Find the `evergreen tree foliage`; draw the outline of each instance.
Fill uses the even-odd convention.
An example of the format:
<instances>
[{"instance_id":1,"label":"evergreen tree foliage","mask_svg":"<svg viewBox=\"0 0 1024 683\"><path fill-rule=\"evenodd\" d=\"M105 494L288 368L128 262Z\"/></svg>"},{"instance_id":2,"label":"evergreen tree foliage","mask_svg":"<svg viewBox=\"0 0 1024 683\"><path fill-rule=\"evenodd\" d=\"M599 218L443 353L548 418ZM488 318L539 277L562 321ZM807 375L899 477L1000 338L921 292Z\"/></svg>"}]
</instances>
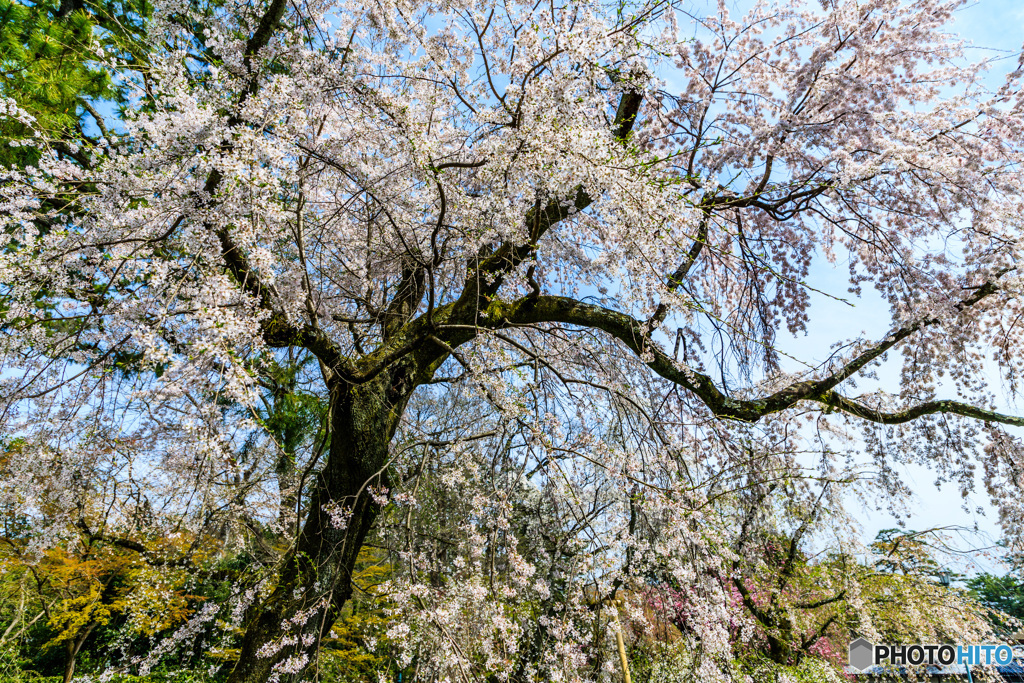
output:
<instances>
[{"instance_id":1,"label":"evergreen tree foliage","mask_svg":"<svg viewBox=\"0 0 1024 683\"><path fill-rule=\"evenodd\" d=\"M0 164L7 168L35 165L41 153L40 147L26 144L37 132L57 142L60 153L88 166L88 156L80 150L81 142L97 144L109 134L100 110L125 103L125 93L109 68L112 61L140 65L144 62L143 36L145 21L151 10L146 0L45 0L33 3L16 0L0 0L0 97L11 98L35 119L31 128L23 122L10 119L0 120ZM70 143L72 136L78 144Z\"/></svg>"}]
</instances>

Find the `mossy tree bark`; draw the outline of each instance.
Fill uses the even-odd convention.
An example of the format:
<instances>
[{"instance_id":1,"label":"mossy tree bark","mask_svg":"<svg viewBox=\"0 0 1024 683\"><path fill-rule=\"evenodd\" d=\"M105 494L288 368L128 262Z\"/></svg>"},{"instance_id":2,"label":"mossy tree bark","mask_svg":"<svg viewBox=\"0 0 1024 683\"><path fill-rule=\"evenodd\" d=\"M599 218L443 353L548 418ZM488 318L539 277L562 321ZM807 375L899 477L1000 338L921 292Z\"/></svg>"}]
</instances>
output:
<instances>
[{"instance_id":1,"label":"mossy tree bark","mask_svg":"<svg viewBox=\"0 0 1024 683\"><path fill-rule=\"evenodd\" d=\"M410 363L379 375L374 381L355 386L336 380L330 390L330 418L332 434L328 456L314 484L305 522L293 549L286 555L278 582L272 593L257 608L257 613L246 629L239 660L228 679L230 683L263 683L277 670L300 673L314 660L320 642L353 592L352 577L358 554L381 508L371 497L371 487L388 486L388 462L389 444L413 389L409 377Z\"/></svg>"}]
</instances>

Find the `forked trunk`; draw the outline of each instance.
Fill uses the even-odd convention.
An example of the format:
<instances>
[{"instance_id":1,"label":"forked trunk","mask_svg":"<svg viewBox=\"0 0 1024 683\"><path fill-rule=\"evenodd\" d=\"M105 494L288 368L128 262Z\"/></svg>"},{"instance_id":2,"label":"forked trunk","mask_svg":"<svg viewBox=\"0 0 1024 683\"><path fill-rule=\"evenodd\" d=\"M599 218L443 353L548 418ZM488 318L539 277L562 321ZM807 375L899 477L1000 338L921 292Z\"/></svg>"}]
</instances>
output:
<instances>
[{"instance_id":1,"label":"forked trunk","mask_svg":"<svg viewBox=\"0 0 1024 683\"><path fill-rule=\"evenodd\" d=\"M271 595L256 607L253 619L247 624L238 661L227 682L231 683L263 683L277 672L281 681L298 680L315 659L321 638L330 628L352 593L352 575L360 549L380 510L370 494L370 487L387 486L388 447L411 391L406 374L394 370L358 387L340 383L332 388L330 399L332 436L328 457L316 480L305 521L294 548L285 559L278 582Z\"/></svg>"}]
</instances>

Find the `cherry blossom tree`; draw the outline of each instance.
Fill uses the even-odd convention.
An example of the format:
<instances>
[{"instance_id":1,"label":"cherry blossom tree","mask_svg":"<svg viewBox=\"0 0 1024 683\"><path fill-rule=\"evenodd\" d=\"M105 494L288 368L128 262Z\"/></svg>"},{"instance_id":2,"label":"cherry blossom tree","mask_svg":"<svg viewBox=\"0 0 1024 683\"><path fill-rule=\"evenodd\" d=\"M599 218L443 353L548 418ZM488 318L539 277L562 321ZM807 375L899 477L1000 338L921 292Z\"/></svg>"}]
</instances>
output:
<instances>
[{"instance_id":1,"label":"cherry blossom tree","mask_svg":"<svg viewBox=\"0 0 1024 683\"><path fill-rule=\"evenodd\" d=\"M851 431L885 475L899 462L924 461L968 488L979 463L1009 533L1021 532L1019 442L1012 432L1024 419L998 412L984 377L994 361L1012 388L1020 375L1020 251L1022 106L1019 69L993 90L984 86L990 63L972 63L947 27L962 0L848 0L757 2L744 18L732 19L722 2L713 17L690 17L686 4L322 2L161 2L154 4L148 64L106 64L136 94L116 125L68 153L39 133L18 143L41 149L39 165L4 175L1 330L3 429L25 441L4 488L29 507L42 480L67 490L69 509L91 459L128 439L149 445L144 470L171 514L200 521L227 505L278 519L281 495L295 495L302 526L272 581L253 594L234 682L300 676L314 660L318 643L350 596L358 554L385 505L416 505L417 492L396 465L414 442L442 444L461 469L468 503L465 565L450 588L432 597L410 582L398 597L436 631L454 676L469 676L452 620L472 613L486 670L507 677L578 678L586 668L582 622L646 567L668 563L678 582L698 585L705 604L697 629L710 653L699 676L714 676L714 653L727 650L727 597L692 560L713 564L716 541L699 520L701 508L751 441L805 439L819 455L824 478L840 475ZM516 552L517 536L503 534L504 590L546 600L553 588L575 597L543 614L529 634L506 622L483 575L494 540L479 529L511 521L501 499L528 474L542 479L537 521L524 532L543 540L546 523L587 533L542 572ZM839 347L812 351L798 372L786 371L778 337L812 330L813 263L843 264L855 293L869 285L888 304L892 330L879 340L858 339L856 329L834 331ZM286 357L296 359L326 405L326 429L278 445L276 463L246 464L235 456L253 430L284 438L259 405L261 389ZM481 416L460 407L449 439L409 414L423 396L468 391L489 408ZM473 451L500 426L514 428L513 468L483 473ZM900 369L896 393L857 390L886 361ZM278 493L267 485L300 442L309 448ZM539 659L516 669L504 655L522 639ZM4 115L30 128L32 118L7 101ZM767 471L801 464L787 455L762 462Z\"/></svg>"}]
</instances>

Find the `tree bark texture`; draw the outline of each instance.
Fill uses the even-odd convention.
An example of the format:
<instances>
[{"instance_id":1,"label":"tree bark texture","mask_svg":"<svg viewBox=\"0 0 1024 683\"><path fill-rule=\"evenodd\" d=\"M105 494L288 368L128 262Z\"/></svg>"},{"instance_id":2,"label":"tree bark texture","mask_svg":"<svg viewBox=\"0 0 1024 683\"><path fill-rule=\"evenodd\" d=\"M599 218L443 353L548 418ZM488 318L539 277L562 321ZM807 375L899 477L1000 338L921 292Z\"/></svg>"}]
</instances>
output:
<instances>
[{"instance_id":1,"label":"tree bark texture","mask_svg":"<svg viewBox=\"0 0 1024 683\"><path fill-rule=\"evenodd\" d=\"M284 559L278 582L271 594L253 610L256 614L247 625L238 662L228 678L229 683L262 683L279 671L281 680L298 680L315 660L320 640L327 633L352 593L352 577L359 551L380 510L370 494L369 487L386 486L389 445L412 391L407 364L397 363L397 367L362 385L349 385L339 380L330 389L331 440L327 459L314 484L307 517L294 547Z\"/></svg>"}]
</instances>

